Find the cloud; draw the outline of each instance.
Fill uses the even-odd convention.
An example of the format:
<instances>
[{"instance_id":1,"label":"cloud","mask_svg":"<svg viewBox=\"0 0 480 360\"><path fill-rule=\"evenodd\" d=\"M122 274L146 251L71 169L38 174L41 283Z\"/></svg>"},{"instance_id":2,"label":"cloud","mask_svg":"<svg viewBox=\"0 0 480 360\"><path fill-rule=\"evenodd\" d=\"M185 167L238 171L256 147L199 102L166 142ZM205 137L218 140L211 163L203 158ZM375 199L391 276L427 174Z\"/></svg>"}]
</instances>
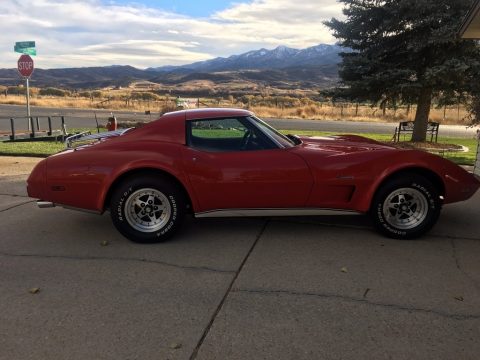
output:
<instances>
[{"instance_id":1,"label":"cloud","mask_svg":"<svg viewBox=\"0 0 480 360\"><path fill-rule=\"evenodd\" d=\"M340 16L341 6L333 0L306 0L296 3L289 0L258 0L248 3L238 3L225 10L215 13L209 18L194 18L174 13L139 5L126 5L106 4L98 0L23 0L21 1L0 1L0 53L0 67L14 67L19 54L12 53L15 41L35 40L37 44L36 66L45 68L126 64L141 67L184 64L220 56L227 56L262 47L272 48L281 45L302 48L320 43L331 43L335 40L321 22L334 16Z\"/></svg>"}]
</instances>

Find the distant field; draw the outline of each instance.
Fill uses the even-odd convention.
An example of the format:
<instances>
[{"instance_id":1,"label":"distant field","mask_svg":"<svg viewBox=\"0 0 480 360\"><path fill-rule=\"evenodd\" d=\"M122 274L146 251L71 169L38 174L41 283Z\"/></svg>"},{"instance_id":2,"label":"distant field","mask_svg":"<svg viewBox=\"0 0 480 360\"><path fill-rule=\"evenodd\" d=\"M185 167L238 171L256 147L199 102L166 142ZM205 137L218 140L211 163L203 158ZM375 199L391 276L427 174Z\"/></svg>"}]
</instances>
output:
<instances>
[{"instance_id":1,"label":"distant field","mask_svg":"<svg viewBox=\"0 0 480 360\"><path fill-rule=\"evenodd\" d=\"M382 109L365 104L345 103L336 103L316 101L310 97L312 93L307 94L301 92L295 93L290 96L285 95L279 96L267 94L260 96L246 95L239 97L228 96L227 98L191 98L190 106L195 108L198 103L202 107L233 107L250 109L261 117L272 118L298 118L307 119L393 122L413 120L415 113L415 106L402 106L395 109L388 108ZM163 113L176 109L176 97L172 95L159 95L158 91L123 89L100 90L71 93L65 90L56 90L62 95L42 95L45 89L32 89L31 105L45 107L118 110L141 111L150 111L154 113ZM441 108L432 107L430 119L445 124L454 124L465 125L466 109L462 106L450 106ZM25 96L8 94L7 96L0 96L0 104L22 105L26 103Z\"/></svg>"}]
</instances>

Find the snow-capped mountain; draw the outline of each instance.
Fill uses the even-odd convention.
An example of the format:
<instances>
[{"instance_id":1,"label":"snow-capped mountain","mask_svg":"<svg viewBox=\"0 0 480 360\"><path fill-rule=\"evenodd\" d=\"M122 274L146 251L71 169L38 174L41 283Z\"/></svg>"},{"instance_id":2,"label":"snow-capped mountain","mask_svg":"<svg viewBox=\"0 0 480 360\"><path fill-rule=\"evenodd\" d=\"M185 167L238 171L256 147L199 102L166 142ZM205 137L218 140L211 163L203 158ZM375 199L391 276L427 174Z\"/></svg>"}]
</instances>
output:
<instances>
[{"instance_id":1,"label":"snow-capped mountain","mask_svg":"<svg viewBox=\"0 0 480 360\"><path fill-rule=\"evenodd\" d=\"M279 46L273 50L263 49L251 51L238 55L233 55L227 58L218 57L214 59L181 66L169 66L147 69L149 70L166 72L177 71L211 72L226 71L249 70L274 69L280 69L288 67L328 65L334 64L338 64L340 61L339 53L346 50L336 45L322 44L300 50L283 46Z\"/></svg>"},{"instance_id":2,"label":"snow-capped mountain","mask_svg":"<svg viewBox=\"0 0 480 360\"><path fill-rule=\"evenodd\" d=\"M146 80L154 83L174 85L198 80L226 84L230 82L242 82L255 83L282 88L316 88L330 85L338 80L337 66L340 61L339 53L346 50L338 46L322 44L301 50L280 46L272 50L263 49L251 51L238 55L233 55L227 58L217 58L210 60L182 66L167 66L143 70L128 66L114 66L75 68L51 69L36 69L35 74L31 80L31 85L40 87L89 88L98 88L110 86L127 86L135 81ZM0 69L0 85L17 85L20 80L16 69Z\"/></svg>"}]
</instances>

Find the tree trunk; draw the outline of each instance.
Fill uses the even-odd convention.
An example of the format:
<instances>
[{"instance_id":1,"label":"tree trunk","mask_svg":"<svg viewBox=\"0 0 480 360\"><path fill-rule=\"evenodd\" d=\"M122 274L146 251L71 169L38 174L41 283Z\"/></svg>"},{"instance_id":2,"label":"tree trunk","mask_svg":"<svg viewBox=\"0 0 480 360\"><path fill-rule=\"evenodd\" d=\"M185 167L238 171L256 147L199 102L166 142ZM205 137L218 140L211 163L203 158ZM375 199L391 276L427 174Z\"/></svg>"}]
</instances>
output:
<instances>
[{"instance_id":1,"label":"tree trunk","mask_svg":"<svg viewBox=\"0 0 480 360\"><path fill-rule=\"evenodd\" d=\"M422 142L426 140L426 135L429 117L431 105L432 97L432 88L422 88L419 96L417 108L414 123L414 128L412 136L412 141L417 142Z\"/></svg>"}]
</instances>

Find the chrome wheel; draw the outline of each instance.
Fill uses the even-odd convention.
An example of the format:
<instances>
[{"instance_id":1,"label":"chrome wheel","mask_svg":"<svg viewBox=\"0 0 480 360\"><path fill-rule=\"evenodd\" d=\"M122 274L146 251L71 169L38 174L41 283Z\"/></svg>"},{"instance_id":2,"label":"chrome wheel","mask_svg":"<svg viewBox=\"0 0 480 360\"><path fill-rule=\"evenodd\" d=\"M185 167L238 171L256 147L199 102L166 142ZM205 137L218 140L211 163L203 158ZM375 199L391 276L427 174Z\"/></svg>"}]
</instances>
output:
<instances>
[{"instance_id":1,"label":"chrome wheel","mask_svg":"<svg viewBox=\"0 0 480 360\"><path fill-rule=\"evenodd\" d=\"M411 188L401 188L394 191L388 195L383 204L383 215L385 220L392 226L398 229L405 230L412 229L423 223L427 216L429 209L429 205L426 197L418 190Z\"/></svg>"},{"instance_id":2,"label":"chrome wheel","mask_svg":"<svg viewBox=\"0 0 480 360\"><path fill-rule=\"evenodd\" d=\"M125 218L132 228L139 231L148 233L155 232L163 228L169 220L172 212L172 209L167 197L163 193L158 190L150 188L145 188L136 191L129 196L125 204Z\"/></svg>"}]
</instances>

